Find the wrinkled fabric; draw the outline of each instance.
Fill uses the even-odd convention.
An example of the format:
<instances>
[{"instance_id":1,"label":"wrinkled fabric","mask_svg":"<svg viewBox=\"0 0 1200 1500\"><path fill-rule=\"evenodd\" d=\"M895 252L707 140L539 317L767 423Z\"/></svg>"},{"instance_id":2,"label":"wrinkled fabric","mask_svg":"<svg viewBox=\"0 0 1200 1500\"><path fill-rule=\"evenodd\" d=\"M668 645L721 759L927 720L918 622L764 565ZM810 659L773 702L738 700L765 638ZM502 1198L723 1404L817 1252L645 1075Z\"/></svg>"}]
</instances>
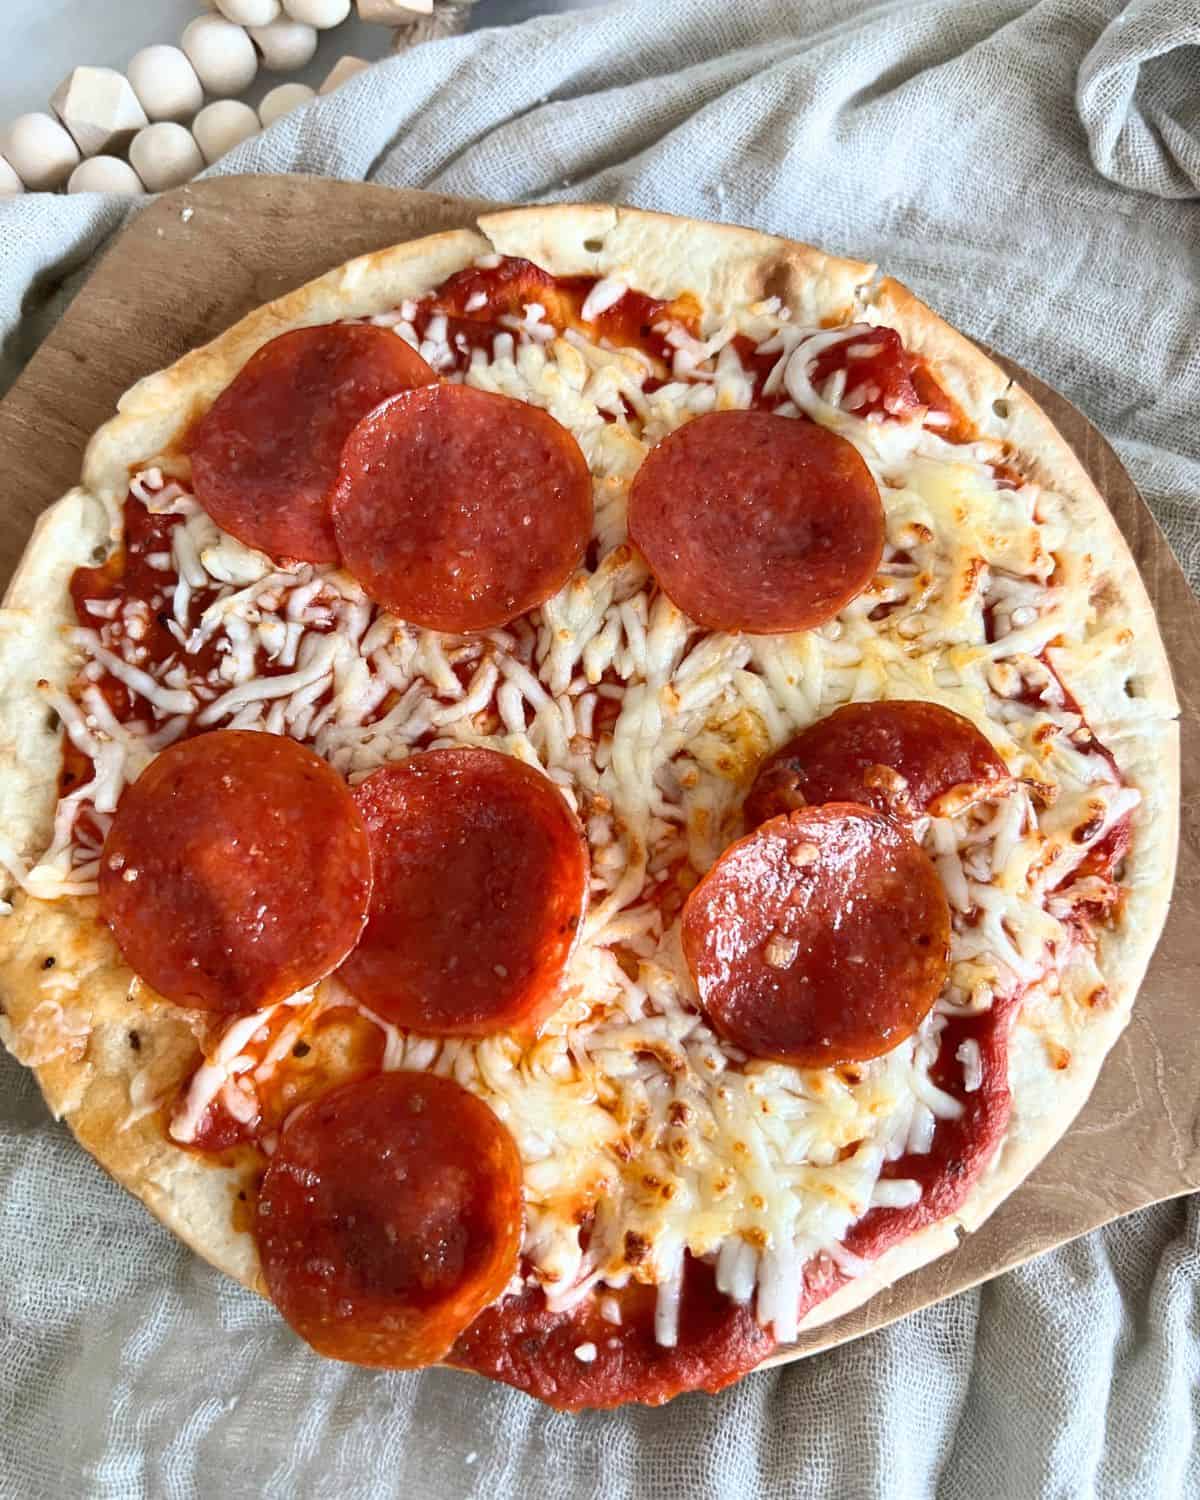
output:
<instances>
[{"instance_id":1,"label":"wrinkled fabric","mask_svg":"<svg viewBox=\"0 0 1200 1500\"><path fill-rule=\"evenodd\" d=\"M1197 586L1200 582L1200 49L1200 22L1190 0L890 3L655 0L460 37L380 64L237 149L219 171L309 171L510 201L606 199L749 224L883 263L964 331L1025 364L1077 403L1114 441ZM1200 1493L1200 1212L1194 1199L1156 1206L860 1341L785 1368L754 1375L718 1399L688 1396L665 1408L569 1417L455 1372L373 1374L310 1358L265 1305L205 1267L118 1190L47 1116L31 1079L6 1057L0 1067L0 1495L354 1497L721 1497L1171 1497ZM0 324L5 375L14 374L127 210L115 200L34 197L0 205Z\"/></svg>"}]
</instances>

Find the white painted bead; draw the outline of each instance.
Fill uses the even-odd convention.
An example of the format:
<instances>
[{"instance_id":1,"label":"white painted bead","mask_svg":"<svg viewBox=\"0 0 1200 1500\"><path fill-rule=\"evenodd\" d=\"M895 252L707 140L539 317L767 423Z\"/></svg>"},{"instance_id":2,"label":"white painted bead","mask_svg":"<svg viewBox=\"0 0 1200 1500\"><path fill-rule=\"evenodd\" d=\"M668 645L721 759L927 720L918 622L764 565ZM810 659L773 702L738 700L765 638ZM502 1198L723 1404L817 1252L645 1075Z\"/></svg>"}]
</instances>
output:
<instances>
[{"instance_id":1,"label":"white painted bead","mask_svg":"<svg viewBox=\"0 0 1200 1500\"><path fill-rule=\"evenodd\" d=\"M283 0L283 7L288 16L297 21L311 25L319 30L328 29L338 25L345 20L349 13L351 0Z\"/></svg>"},{"instance_id":2,"label":"white painted bead","mask_svg":"<svg viewBox=\"0 0 1200 1500\"><path fill-rule=\"evenodd\" d=\"M295 81L274 87L261 101L259 107L259 115L264 129L269 127L277 120L294 109L308 102L315 97L315 91L307 85Z\"/></svg>"},{"instance_id":3,"label":"white painted bead","mask_svg":"<svg viewBox=\"0 0 1200 1500\"><path fill-rule=\"evenodd\" d=\"M401 0L356 0L359 20L398 26L412 22L418 15L428 15L432 13L434 0Z\"/></svg>"},{"instance_id":4,"label":"white painted bead","mask_svg":"<svg viewBox=\"0 0 1200 1500\"><path fill-rule=\"evenodd\" d=\"M250 34L262 57L263 67L272 72L291 71L305 66L316 52L317 32L312 26L282 17L266 26L250 28Z\"/></svg>"},{"instance_id":5,"label":"white painted bead","mask_svg":"<svg viewBox=\"0 0 1200 1500\"><path fill-rule=\"evenodd\" d=\"M246 30L218 15L199 15L185 27L181 40L181 46L191 62L205 90L211 94L223 97L239 94L249 87L257 72L258 63L254 47Z\"/></svg>"},{"instance_id":6,"label":"white painted bead","mask_svg":"<svg viewBox=\"0 0 1200 1500\"><path fill-rule=\"evenodd\" d=\"M86 157L121 152L127 147L134 134L149 122L129 81L113 68L82 66L74 69L55 91L50 100L52 108Z\"/></svg>"},{"instance_id":7,"label":"white painted bead","mask_svg":"<svg viewBox=\"0 0 1200 1500\"><path fill-rule=\"evenodd\" d=\"M280 0L212 0L213 5L228 20L244 27L263 25L268 24L280 15Z\"/></svg>"},{"instance_id":8,"label":"white painted bead","mask_svg":"<svg viewBox=\"0 0 1200 1500\"><path fill-rule=\"evenodd\" d=\"M161 44L146 47L137 53L130 62L126 72L137 99L151 122L169 120L179 121L191 118L203 103L203 89L195 70L186 55L177 47Z\"/></svg>"},{"instance_id":9,"label":"white painted bead","mask_svg":"<svg viewBox=\"0 0 1200 1500\"><path fill-rule=\"evenodd\" d=\"M0 148L27 188L37 191L54 189L62 185L80 160L79 151L66 129L48 114L38 112L20 115L10 125Z\"/></svg>"},{"instance_id":10,"label":"white painted bead","mask_svg":"<svg viewBox=\"0 0 1200 1500\"><path fill-rule=\"evenodd\" d=\"M256 134L260 128L257 114L247 103L235 100L219 100L205 106L196 116L192 124L192 132L206 161L210 165L246 139Z\"/></svg>"},{"instance_id":11,"label":"white painted bead","mask_svg":"<svg viewBox=\"0 0 1200 1500\"><path fill-rule=\"evenodd\" d=\"M148 189L153 192L164 191L188 181L204 168L204 159L196 142L189 131L179 123L162 122L147 127L136 136L130 147L130 162Z\"/></svg>"},{"instance_id":12,"label":"white painted bead","mask_svg":"<svg viewBox=\"0 0 1200 1500\"><path fill-rule=\"evenodd\" d=\"M347 55L340 59L330 71L318 91L321 96L332 92L369 66L368 62L355 56Z\"/></svg>"},{"instance_id":13,"label":"white painted bead","mask_svg":"<svg viewBox=\"0 0 1200 1500\"><path fill-rule=\"evenodd\" d=\"M18 196L24 192L24 184L15 170L5 158L0 155L0 199Z\"/></svg>"},{"instance_id":14,"label":"white painted bead","mask_svg":"<svg viewBox=\"0 0 1200 1500\"><path fill-rule=\"evenodd\" d=\"M96 192L138 195L146 191L136 172L127 162L110 155L97 155L81 163L73 172L68 183L68 193Z\"/></svg>"}]
</instances>

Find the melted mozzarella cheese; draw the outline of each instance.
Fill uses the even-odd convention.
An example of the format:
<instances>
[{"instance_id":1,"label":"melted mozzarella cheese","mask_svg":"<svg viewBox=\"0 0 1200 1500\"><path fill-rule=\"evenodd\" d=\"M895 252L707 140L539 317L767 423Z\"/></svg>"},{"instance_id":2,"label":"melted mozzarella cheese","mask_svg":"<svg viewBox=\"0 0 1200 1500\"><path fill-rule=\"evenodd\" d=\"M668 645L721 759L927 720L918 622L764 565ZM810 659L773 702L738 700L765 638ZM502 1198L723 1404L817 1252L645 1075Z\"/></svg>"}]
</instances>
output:
<instances>
[{"instance_id":1,"label":"melted mozzarella cheese","mask_svg":"<svg viewBox=\"0 0 1200 1500\"><path fill-rule=\"evenodd\" d=\"M534 614L475 638L421 630L374 608L354 580L334 568L280 567L221 533L180 486L151 468L133 479L131 492L151 509L180 514L164 584L182 652L164 664L136 661L137 623L116 614L73 636L84 660L78 693L59 707L69 736L96 763L96 780L61 800L51 850L21 881L47 895L93 888L97 848L72 834L81 808L103 817L138 770L189 721L290 734L311 744L352 782L420 748L480 744L517 756L555 781L588 830L593 892L584 933L561 989L561 1004L538 1041L437 1039L405 1033L358 1007L384 1033L384 1065L450 1075L487 1101L513 1133L525 1167L525 1259L555 1308L633 1278L659 1286L657 1337L674 1342L684 1252L714 1258L718 1284L786 1338L793 1334L805 1265L824 1255L851 1276L863 1265L841 1248L846 1233L872 1206L909 1206L921 1194L916 1181L881 1177L883 1163L933 1148L937 1124L962 1110L930 1077L947 1014L986 1010L995 995L1039 979L1068 932L1051 896L1134 799L1103 758L1071 740L1080 726L1037 657L1049 640L1081 638L1084 607L1049 585L1064 532L1038 516L1060 513L1036 488L998 490L982 449L950 445L918 420L878 422L844 408L845 379L813 388L806 369L844 330L800 329L767 302L698 337L672 329L673 378L648 390L646 356L552 330L535 303L496 336L491 353L455 349L437 318L418 342L415 304L375 316L453 379L540 405L575 434L594 473L597 559ZM680 867L702 874L740 831L740 802L762 756L841 703L884 696L933 699L975 721L1022 780L1000 798L927 819L922 833L954 908L949 984L919 1032L882 1057L848 1070L803 1070L747 1059L715 1035L700 1012L664 892ZM650 444L701 412L748 406L754 386L731 341L741 330L778 358L765 389L856 444L885 498L888 544L878 578L835 622L796 636L754 637L702 632L659 593L625 535L629 484ZM261 1057L249 1046L275 1010L234 1021L196 1074L169 1130L189 1142L218 1098L237 1119L254 1117L255 1089L279 1067L306 1020L298 1009ZM95 681L107 671L128 687L145 719L120 725L98 707ZM585 317L617 304L628 283L616 276L591 288ZM187 653L213 643L220 667L192 676ZM968 1091L980 1085L978 1048L959 1057Z\"/></svg>"}]
</instances>

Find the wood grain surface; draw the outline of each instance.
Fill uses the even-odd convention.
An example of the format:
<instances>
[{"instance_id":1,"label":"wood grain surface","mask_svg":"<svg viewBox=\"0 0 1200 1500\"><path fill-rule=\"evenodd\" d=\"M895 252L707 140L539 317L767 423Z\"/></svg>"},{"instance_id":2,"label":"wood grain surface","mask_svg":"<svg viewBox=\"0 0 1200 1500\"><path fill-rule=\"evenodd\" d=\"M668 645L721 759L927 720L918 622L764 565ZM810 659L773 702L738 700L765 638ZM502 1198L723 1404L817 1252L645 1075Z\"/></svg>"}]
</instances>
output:
<instances>
[{"instance_id":1,"label":"wood grain surface","mask_svg":"<svg viewBox=\"0 0 1200 1500\"><path fill-rule=\"evenodd\" d=\"M484 203L313 178L216 178L166 195L147 207L115 243L0 407L0 593L24 546L37 514L77 480L84 444L132 382L215 335L246 312L358 253L469 222ZM1004 358L999 360L1052 415L1105 495L1141 569L1162 626L1183 707L1183 826L1176 893L1168 923L1126 1033L1110 1056L1086 1110L1042 1166L957 1252L907 1277L863 1307L803 1338L793 1355L840 1343L977 1283L1130 1211L1200 1187L1200 1039L1195 1020L1195 990L1200 968L1200 608L1154 520L1106 440L1069 402Z\"/></svg>"}]
</instances>

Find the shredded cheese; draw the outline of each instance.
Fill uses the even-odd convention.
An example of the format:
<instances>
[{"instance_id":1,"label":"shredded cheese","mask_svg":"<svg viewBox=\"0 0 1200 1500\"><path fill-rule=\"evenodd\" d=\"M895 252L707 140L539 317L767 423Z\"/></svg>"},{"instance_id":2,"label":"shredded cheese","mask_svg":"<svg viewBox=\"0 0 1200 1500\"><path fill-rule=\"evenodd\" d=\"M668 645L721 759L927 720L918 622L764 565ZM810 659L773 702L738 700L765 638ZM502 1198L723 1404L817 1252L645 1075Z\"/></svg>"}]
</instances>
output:
<instances>
[{"instance_id":1,"label":"shredded cheese","mask_svg":"<svg viewBox=\"0 0 1200 1500\"><path fill-rule=\"evenodd\" d=\"M96 626L72 632L82 668L73 696L54 700L69 737L95 763L95 780L61 799L52 845L31 870L0 849L0 859L25 888L46 896L93 889L98 848L75 834L80 812L111 813L123 786L190 722L290 734L311 744L352 782L416 750L445 745L489 745L546 771L585 823L592 860L592 906L555 1014L540 1039L439 1040L406 1033L358 1006L384 1036L384 1068L421 1068L453 1077L485 1099L512 1131L525 1167L525 1258L553 1307L569 1307L594 1289L609 1321L617 1304L602 1293L634 1279L657 1285L656 1338L675 1343L685 1252L715 1259L717 1285L785 1339L794 1334L804 1266L825 1255L850 1276L864 1267L841 1246L848 1229L872 1207L907 1207L920 1198L916 1180L880 1176L885 1162L933 1149L938 1121L957 1118L963 1105L930 1077L946 1015L987 1010L996 994L1037 981L1068 934L1071 872L1137 800L1081 732L1039 657L1050 641L1084 637L1087 597L1052 586L1055 550L1066 540L1065 509L1032 484L1001 491L982 447L947 444L933 416L883 422L856 414L867 399L851 373L812 387L813 361L848 331L798 327L771 300L695 336L670 326L671 378L656 384L645 356L550 326L539 303L503 320L489 353L449 344L446 319L433 318L418 342L415 302L372 319L415 345L446 377L542 406L575 434L596 477L596 559L533 615L479 638L426 632L374 608L353 580L331 567L281 568L221 533L181 486L152 468L133 477L131 494L152 511L182 515L158 568L180 651L164 663L135 658L143 640L131 610L89 609ZM844 702L883 696L927 698L962 712L988 734L1019 780L992 800L940 808L919 829L955 913L947 990L917 1034L845 1078L742 1058L707 1027L679 949L677 920L660 896L673 870L705 871L739 830L741 800L763 755ZM888 542L878 577L834 622L798 636L744 637L702 632L659 593L624 535L629 483L650 444L701 412L748 406L756 389L732 342L740 330L777 358L761 389L788 415L804 415L843 434L865 458L885 499ZM275 1007L232 1023L194 1076L169 1132L191 1142L216 1101L244 1122L304 1026L299 1009L261 1057L251 1045ZM594 284L582 308L585 321L618 304L631 282L617 273ZM139 717L118 724L95 685L105 673L126 686ZM957 1049L967 1093L982 1085L978 1046ZM872 354L872 325L854 325L850 359ZM220 665L198 674L190 659L211 646Z\"/></svg>"}]
</instances>

